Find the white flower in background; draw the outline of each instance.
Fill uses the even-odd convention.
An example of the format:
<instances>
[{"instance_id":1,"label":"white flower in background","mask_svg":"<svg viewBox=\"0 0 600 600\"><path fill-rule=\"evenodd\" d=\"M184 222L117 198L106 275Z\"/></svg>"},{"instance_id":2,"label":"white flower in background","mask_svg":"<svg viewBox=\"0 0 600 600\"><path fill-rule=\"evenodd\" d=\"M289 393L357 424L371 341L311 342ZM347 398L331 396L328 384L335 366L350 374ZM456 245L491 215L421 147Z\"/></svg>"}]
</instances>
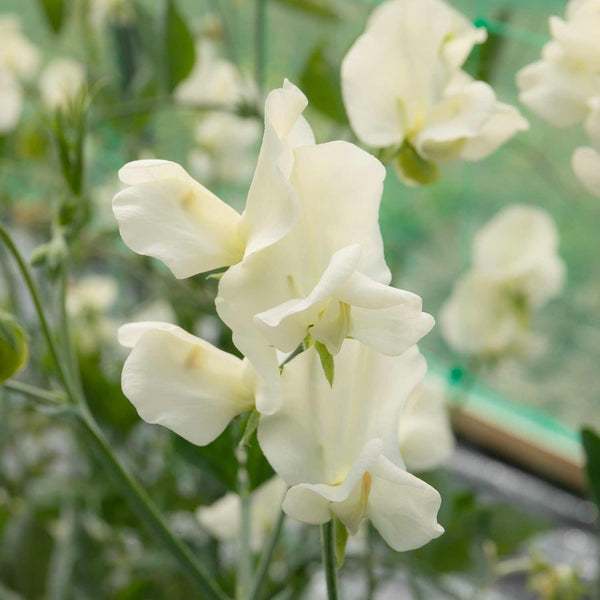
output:
<instances>
[{"instance_id":1,"label":"white flower in background","mask_svg":"<svg viewBox=\"0 0 600 600\"><path fill-rule=\"evenodd\" d=\"M589 139L591 146L578 148L574 153L572 160L572 166L577 176L588 192L596 196L600 197L600 95L589 102L592 109L587 118L585 124L585 129Z\"/></svg>"},{"instance_id":2,"label":"white flower in background","mask_svg":"<svg viewBox=\"0 0 600 600\"><path fill-rule=\"evenodd\" d=\"M107 312L112 308L118 297L118 284L112 277L99 275L91 275L80 279L69 284L67 291L66 304L67 313L72 322L78 348L85 353L91 353L97 351L102 345L114 343L118 327L113 320L107 316Z\"/></svg>"},{"instance_id":3,"label":"white flower in background","mask_svg":"<svg viewBox=\"0 0 600 600\"><path fill-rule=\"evenodd\" d=\"M237 213L193 179L178 165L164 161L139 161L126 165L120 172L121 179L128 187L115 196L113 206L123 239L134 251L161 259L177 277L187 277L212 269L234 265L220 279L217 312L232 330L235 344L261 374L256 403L260 412L273 412L280 403L277 351L292 352L309 334L336 355L346 337L352 337L387 354L399 354L414 344L433 327L433 319L422 311L420 297L388 286L391 276L383 255L383 245L378 224L378 212L385 170L379 161L347 141L315 145L311 129L301 115L308 101L298 88L286 81L283 88L273 91L266 100L264 139L243 215Z\"/></svg>"},{"instance_id":4,"label":"white flower in background","mask_svg":"<svg viewBox=\"0 0 600 600\"><path fill-rule=\"evenodd\" d=\"M285 482L278 477L273 477L254 490L251 495L251 516L250 547L255 552L259 552L269 538L274 529L280 514L283 498L287 489ZM240 497L234 493L228 493L208 507L199 507L195 512L200 525L214 537L220 541L227 542L233 542L238 540L240 535Z\"/></svg>"},{"instance_id":5,"label":"white flower in background","mask_svg":"<svg viewBox=\"0 0 600 600\"><path fill-rule=\"evenodd\" d=\"M85 85L86 81L86 75L84 66L76 60L68 58L58 58L50 62L44 69L41 75L39 84L42 101L46 107L51 110L59 108L64 109L75 99L77 95Z\"/></svg>"},{"instance_id":6,"label":"white flower in background","mask_svg":"<svg viewBox=\"0 0 600 600\"><path fill-rule=\"evenodd\" d=\"M254 157L250 152L259 141L262 129L258 121L253 118L244 118L232 113L222 112L211 112L203 117L196 127L194 137L196 146L188 153L188 161L192 174L199 179L208 179L212 178L227 181L246 181L250 179L255 165Z\"/></svg>"},{"instance_id":7,"label":"white flower in background","mask_svg":"<svg viewBox=\"0 0 600 600\"><path fill-rule=\"evenodd\" d=\"M369 19L365 33L359 37L344 59L342 65L342 88L345 106L353 129L362 142L375 148L392 149L395 154L395 165L401 177L409 184L430 183L437 178L437 165L460 159L473 161L485 158L516 133L528 129L528 123L514 107L499 102L492 88L484 82L475 81L460 69L475 44L485 42L486 30L476 28L463 16L441 0L391 0L377 7Z\"/></svg>"},{"instance_id":8,"label":"white flower in background","mask_svg":"<svg viewBox=\"0 0 600 600\"><path fill-rule=\"evenodd\" d=\"M136 408L141 418L147 422L163 425L192 443L199 445L205 445L216 439L234 417L253 408L254 400L255 374L247 362L225 352L171 324L159 322L140 322L123 325L119 331L119 343L131 351L122 370L122 388L125 395Z\"/></svg>"},{"instance_id":9,"label":"white flower in background","mask_svg":"<svg viewBox=\"0 0 600 600\"><path fill-rule=\"evenodd\" d=\"M514 294L523 298L528 305L539 306L558 294L564 285L565 271L564 261L558 256L559 238L557 228L550 215L543 209L528 205L511 205L501 211L479 231L474 240L472 254L473 268L481 275Z\"/></svg>"},{"instance_id":10,"label":"white flower in background","mask_svg":"<svg viewBox=\"0 0 600 600\"><path fill-rule=\"evenodd\" d=\"M342 521L352 535L356 533L363 519L368 518L389 545L399 551L414 549L441 535L443 530L436 521L441 499L436 490L407 472L398 449L398 425L402 404L426 371L425 361L415 346L400 356L388 357L377 353L353 340L348 340L336 360L336 377L332 386L327 382L314 347L295 357L282 372L283 405L276 414L261 417L258 432L260 446L276 472L292 487L287 493L283 505L285 512L295 519L312 524L323 524L335 516Z\"/></svg>"},{"instance_id":11,"label":"white flower in background","mask_svg":"<svg viewBox=\"0 0 600 600\"><path fill-rule=\"evenodd\" d=\"M558 255L558 232L550 216L540 208L523 205L513 205L501 211L477 234L473 244L472 269L457 281L450 297L442 308L440 318L441 331L448 344L456 351L464 354L491 357L527 352L536 342L531 333L531 313L560 292L564 284L565 265Z\"/></svg>"},{"instance_id":12,"label":"white flower in background","mask_svg":"<svg viewBox=\"0 0 600 600\"><path fill-rule=\"evenodd\" d=\"M454 451L455 441L449 417L444 388L439 383L426 377L410 394L400 417L399 436L400 453L409 471L421 472L437 468L445 464Z\"/></svg>"},{"instance_id":13,"label":"white flower in background","mask_svg":"<svg viewBox=\"0 0 600 600\"><path fill-rule=\"evenodd\" d=\"M218 57L216 44L208 39L199 39L196 44L196 63L190 75L175 89L175 98L182 104L193 105L209 103L234 105L256 96L256 91L252 83L245 79L233 63L226 59Z\"/></svg>"},{"instance_id":14,"label":"white flower in background","mask_svg":"<svg viewBox=\"0 0 600 600\"><path fill-rule=\"evenodd\" d=\"M17 125L20 119L23 102L23 94L22 87L13 75L7 71L0 70L0 136L4 135L12 131Z\"/></svg>"},{"instance_id":15,"label":"white flower in background","mask_svg":"<svg viewBox=\"0 0 600 600\"><path fill-rule=\"evenodd\" d=\"M16 15L6 14L0 16L0 71L7 71L15 76L20 78L29 79L33 77L38 68L40 59L38 48L33 44L22 34L19 18Z\"/></svg>"}]
</instances>

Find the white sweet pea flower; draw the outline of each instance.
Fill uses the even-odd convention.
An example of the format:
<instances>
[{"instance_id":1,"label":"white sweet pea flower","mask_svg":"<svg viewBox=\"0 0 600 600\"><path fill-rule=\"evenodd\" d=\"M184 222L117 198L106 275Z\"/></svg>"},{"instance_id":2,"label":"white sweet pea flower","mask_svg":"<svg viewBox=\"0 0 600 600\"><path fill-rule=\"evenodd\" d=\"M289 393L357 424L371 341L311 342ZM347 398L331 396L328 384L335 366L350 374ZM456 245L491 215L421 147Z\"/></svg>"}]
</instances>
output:
<instances>
[{"instance_id":1,"label":"white sweet pea flower","mask_svg":"<svg viewBox=\"0 0 600 600\"><path fill-rule=\"evenodd\" d=\"M430 183L437 178L437 166L458 159L479 160L489 155L517 132L528 128L527 122L514 107L498 102L493 89L485 83L473 80L460 69L475 44L485 41L486 32L471 25L468 20L441 0L388 0L374 11L363 35L359 37L344 59L342 65L342 88L345 106L353 129L361 141L376 148L394 149L396 167L401 177L409 184Z\"/></svg>"},{"instance_id":2,"label":"white sweet pea flower","mask_svg":"<svg viewBox=\"0 0 600 600\"><path fill-rule=\"evenodd\" d=\"M590 101L591 111L586 120L585 125L585 129L592 147L582 147L575 150L572 160L572 166L577 176L588 192L596 196L600 197L600 95Z\"/></svg>"},{"instance_id":3,"label":"white sweet pea flower","mask_svg":"<svg viewBox=\"0 0 600 600\"><path fill-rule=\"evenodd\" d=\"M196 41L196 63L191 73L175 90L175 96L178 102L188 105L194 105L206 103L213 103L234 105L256 96L256 91L252 83L245 79L233 63L226 59L218 57L216 44L209 39L203 38Z\"/></svg>"},{"instance_id":4,"label":"white sweet pea flower","mask_svg":"<svg viewBox=\"0 0 600 600\"><path fill-rule=\"evenodd\" d=\"M533 111L557 127L568 126L585 119L589 111L589 99L600 94L600 0L583 0L569 3L566 21L555 16L550 17L550 29L553 39L543 47L541 60L525 67L517 73L517 83L520 89L520 100Z\"/></svg>"},{"instance_id":5,"label":"white sweet pea flower","mask_svg":"<svg viewBox=\"0 0 600 600\"><path fill-rule=\"evenodd\" d=\"M565 265L558 255L558 232L550 216L542 209L524 205L513 205L503 210L478 232L473 245L473 268L457 281L450 297L442 308L440 318L442 334L449 345L457 352L490 358L526 352L533 347L535 340L530 332L532 311L559 293L564 285Z\"/></svg>"},{"instance_id":6,"label":"white sweet pea flower","mask_svg":"<svg viewBox=\"0 0 600 600\"><path fill-rule=\"evenodd\" d=\"M206 445L218 437L234 417L254 408L254 372L245 361L225 352L171 324L158 322L142 322L123 325L119 331L119 344L132 349L122 370L122 388L125 395L136 408L141 418L150 423L161 424L192 443L199 445Z\"/></svg>"},{"instance_id":7,"label":"white sweet pea flower","mask_svg":"<svg viewBox=\"0 0 600 600\"><path fill-rule=\"evenodd\" d=\"M84 66L76 60L68 58L58 58L49 63L44 69L40 77L39 85L42 100L47 109L53 110L59 108L65 109L74 99L84 86L86 82L86 75Z\"/></svg>"},{"instance_id":8,"label":"white sweet pea flower","mask_svg":"<svg viewBox=\"0 0 600 600\"><path fill-rule=\"evenodd\" d=\"M16 128L20 118L23 104L23 92L21 86L14 76L8 71L0 69L0 136L7 134Z\"/></svg>"},{"instance_id":9,"label":"white sweet pea flower","mask_svg":"<svg viewBox=\"0 0 600 600\"><path fill-rule=\"evenodd\" d=\"M271 92L266 102L264 138L244 212L241 216L193 179L178 165L164 161L139 161L126 165L120 172L121 179L128 187L115 196L113 207L123 239L134 251L162 259L177 277L188 277L207 270L232 265L221 278L216 302L218 314L232 330L235 344L261 374L256 407L262 412L273 412L280 402L277 351L292 352L309 334L336 355L345 337L353 337L387 354L399 354L414 344L431 329L434 320L423 312L419 296L389 287L391 276L385 263L377 216L385 172L380 162L347 141L316 145L309 125L301 115L308 102L300 90L286 81L283 88Z\"/></svg>"},{"instance_id":10,"label":"white sweet pea flower","mask_svg":"<svg viewBox=\"0 0 600 600\"><path fill-rule=\"evenodd\" d=\"M28 79L32 77L38 69L40 57L38 48L28 40L21 32L20 19L15 15L5 14L0 16L0 71L7 71L13 75L20 78Z\"/></svg>"},{"instance_id":11,"label":"white sweet pea flower","mask_svg":"<svg viewBox=\"0 0 600 600\"><path fill-rule=\"evenodd\" d=\"M539 306L558 294L564 285L565 271L564 263L558 255L559 237L555 223L547 212L540 208L527 205L512 205L502 210L487 224L476 235L473 245L473 265L475 270L498 285L519 296L533 306Z\"/></svg>"},{"instance_id":12,"label":"white sweet pea flower","mask_svg":"<svg viewBox=\"0 0 600 600\"><path fill-rule=\"evenodd\" d=\"M287 489L286 483L278 477L273 477L254 490L250 497L251 502L250 517L251 522L250 541L250 547L255 552L259 552L272 533L279 517L283 498ZM228 542L238 541L240 534L240 497L234 493L228 493L211 505L206 507L199 507L196 511L196 516L201 526L219 541Z\"/></svg>"},{"instance_id":13,"label":"white sweet pea flower","mask_svg":"<svg viewBox=\"0 0 600 600\"><path fill-rule=\"evenodd\" d=\"M390 546L396 550L410 550L423 545L444 532L436 521L441 499L436 490L407 472L398 451L398 422L402 405L409 393L423 376L427 366L415 346L400 356L388 357L377 353L355 341L348 340L336 360L337 373L332 388L324 377L316 350L312 348L295 357L285 368L282 375L283 404L276 414L261 417L258 432L259 443L265 455L277 473L292 487L287 493L283 505L285 512L297 520L312 524L323 524L334 516L340 519L351 534L355 534L364 518L368 518Z\"/></svg>"},{"instance_id":14,"label":"white sweet pea flower","mask_svg":"<svg viewBox=\"0 0 600 600\"><path fill-rule=\"evenodd\" d=\"M430 379L424 379L410 394L400 418L399 435L400 452L409 470L419 472L426 471L440 467L447 462L455 448L455 440L450 422L444 390L440 384Z\"/></svg>"}]
</instances>

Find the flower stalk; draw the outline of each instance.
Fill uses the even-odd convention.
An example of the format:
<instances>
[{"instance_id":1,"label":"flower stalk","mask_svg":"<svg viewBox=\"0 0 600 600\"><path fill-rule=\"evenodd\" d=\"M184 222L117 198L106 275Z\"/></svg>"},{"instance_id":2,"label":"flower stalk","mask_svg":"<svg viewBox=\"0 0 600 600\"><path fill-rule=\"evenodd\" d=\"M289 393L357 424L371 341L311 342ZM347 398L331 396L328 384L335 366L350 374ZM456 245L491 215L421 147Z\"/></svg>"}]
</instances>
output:
<instances>
[{"instance_id":1,"label":"flower stalk","mask_svg":"<svg viewBox=\"0 0 600 600\"><path fill-rule=\"evenodd\" d=\"M327 596L328 600L338 600L338 592L337 575L335 551L334 530L333 521L329 521L321 526L321 544L323 568L324 568L327 588Z\"/></svg>"}]
</instances>

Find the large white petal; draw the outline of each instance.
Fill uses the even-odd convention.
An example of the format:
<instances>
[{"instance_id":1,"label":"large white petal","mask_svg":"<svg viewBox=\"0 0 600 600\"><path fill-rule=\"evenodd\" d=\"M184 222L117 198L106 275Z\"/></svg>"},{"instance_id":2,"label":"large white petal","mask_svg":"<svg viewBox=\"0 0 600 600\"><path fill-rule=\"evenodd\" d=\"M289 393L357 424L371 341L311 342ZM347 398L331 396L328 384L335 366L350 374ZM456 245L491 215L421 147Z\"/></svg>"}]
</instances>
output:
<instances>
[{"instance_id":1,"label":"large white petal","mask_svg":"<svg viewBox=\"0 0 600 600\"><path fill-rule=\"evenodd\" d=\"M235 416L254 407L253 389L249 385L244 363L238 358L219 349L173 325L161 323L136 323L121 327L119 338L124 344L133 348L123 367L122 380L123 392L137 409L142 419L150 423L161 424L194 444L205 445L215 439Z\"/></svg>"},{"instance_id":2,"label":"large white petal","mask_svg":"<svg viewBox=\"0 0 600 600\"><path fill-rule=\"evenodd\" d=\"M129 247L137 253L154 257L163 261L177 278L184 278L209 270L234 264L241 260L244 248L238 233L239 214L194 180L177 164L160 160L142 160L124 166L119 173L121 180L129 186L117 194L113 201L113 211L118 221L122 238Z\"/></svg>"},{"instance_id":3,"label":"large white petal","mask_svg":"<svg viewBox=\"0 0 600 600\"><path fill-rule=\"evenodd\" d=\"M293 161L293 149L305 145L314 145L314 137L308 123L301 115L307 104L307 99L297 87L285 80L283 88L273 90L267 98L265 108L265 131L256 169L248 195L247 204L240 223L240 231L246 242L245 256L247 256L275 243L289 232L296 220L298 208L289 179Z\"/></svg>"},{"instance_id":4,"label":"large white petal","mask_svg":"<svg viewBox=\"0 0 600 600\"><path fill-rule=\"evenodd\" d=\"M258 434L261 448L277 473L291 485L303 483L333 483L342 481L366 444L373 439L382 439L384 452L398 464L402 464L398 451L398 425L401 408L408 395L425 374L426 364L416 347L396 358L378 354L354 340L346 340L335 360L335 375L332 388L327 382L316 350L311 348L296 357L286 365L281 376L283 402L279 412L261 418Z\"/></svg>"},{"instance_id":5,"label":"large white petal","mask_svg":"<svg viewBox=\"0 0 600 600\"><path fill-rule=\"evenodd\" d=\"M593 148L589 147L576 148L572 158L572 166L578 178L590 194L600 197L600 153Z\"/></svg>"},{"instance_id":6,"label":"large white petal","mask_svg":"<svg viewBox=\"0 0 600 600\"><path fill-rule=\"evenodd\" d=\"M371 467L372 480L367 515L373 525L388 544L397 551L408 551L419 547L440 536L445 531L437 522L437 515L441 502L440 494L429 485L407 472L399 468L382 456Z\"/></svg>"}]
</instances>

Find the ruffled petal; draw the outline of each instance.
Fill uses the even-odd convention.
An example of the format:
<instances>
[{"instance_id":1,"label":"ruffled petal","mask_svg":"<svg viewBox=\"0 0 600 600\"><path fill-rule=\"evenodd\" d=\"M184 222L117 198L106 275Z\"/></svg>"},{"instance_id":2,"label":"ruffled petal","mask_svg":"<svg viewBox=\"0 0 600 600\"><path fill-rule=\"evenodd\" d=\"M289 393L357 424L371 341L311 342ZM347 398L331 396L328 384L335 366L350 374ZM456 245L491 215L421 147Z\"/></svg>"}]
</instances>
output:
<instances>
[{"instance_id":1,"label":"ruffled petal","mask_svg":"<svg viewBox=\"0 0 600 600\"><path fill-rule=\"evenodd\" d=\"M254 393L248 382L245 365L240 359L219 349L173 325L149 322L126 325L121 328L119 335L120 341L132 350L124 365L122 376L123 392L136 408L142 419L150 423L161 424L194 444L205 445L214 440L235 416L254 407Z\"/></svg>"},{"instance_id":2,"label":"ruffled petal","mask_svg":"<svg viewBox=\"0 0 600 600\"><path fill-rule=\"evenodd\" d=\"M158 258L166 264L176 277L183 278L214 269L235 264L242 259L244 248L238 233L239 214L194 180L176 163L159 160L143 160L127 164L119 171L120 178L128 187L118 193L113 200L113 211L118 221L122 238L131 249L140 254Z\"/></svg>"},{"instance_id":3,"label":"ruffled petal","mask_svg":"<svg viewBox=\"0 0 600 600\"><path fill-rule=\"evenodd\" d=\"M600 153L593 148L589 147L582 147L575 150L572 159L572 166L578 178L590 194L600 197Z\"/></svg>"}]
</instances>

